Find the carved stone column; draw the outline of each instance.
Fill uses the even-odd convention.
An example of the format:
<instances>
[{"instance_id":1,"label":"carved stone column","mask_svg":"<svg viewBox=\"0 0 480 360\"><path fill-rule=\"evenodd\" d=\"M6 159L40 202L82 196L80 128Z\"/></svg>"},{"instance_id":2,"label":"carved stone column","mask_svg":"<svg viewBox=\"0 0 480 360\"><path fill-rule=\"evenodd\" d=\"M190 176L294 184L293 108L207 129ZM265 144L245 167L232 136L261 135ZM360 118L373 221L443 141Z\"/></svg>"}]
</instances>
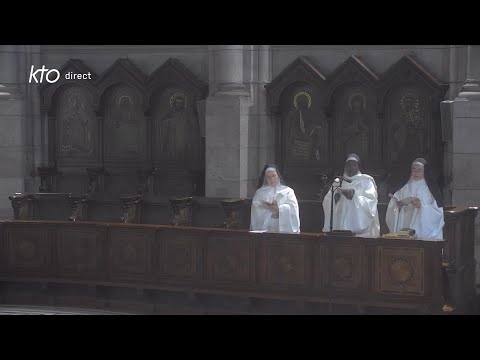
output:
<instances>
[{"instance_id":1,"label":"carved stone column","mask_svg":"<svg viewBox=\"0 0 480 360\"><path fill-rule=\"evenodd\" d=\"M476 45L468 45L467 73L467 79L464 84L461 91L453 101L453 112L451 121L452 127L452 183L452 204L456 206L480 206L480 166L480 143L478 140L478 134L480 130L480 46ZM477 219L475 230L476 283L480 286L480 224Z\"/></svg>"},{"instance_id":2,"label":"carved stone column","mask_svg":"<svg viewBox=\"0 0 480 360\"><path fill-rule=\"evenodd\" d=\"M221 201L221 203L225 213L225 219L224 226L228 229L237 229L241 227L243 221L242 216L242 210L245 200L243 199L226 199Z\"/></svg>"},{"instance_id":3,"label":"carved stone column","mask_svg":"<svg viewBox=\"0 0 480 360\"><path fill-rule=\"evenodd\" d=\"M171 198L170 201L172 212L172 217L171 224L174 226L192 226L192 209L193 197L178 197L176 198Z\"/></svg>"},{"instance_id":4,"label":"carved stone column","mask_svg":"<svg viewBox=\"0 0 480 360\"><path fill-rule=\"evenodd\" d=\"M205 103L205 127L206 143L205 196L210 197L231 198L245 198L251 196L254 191L254 184L259 172L258 160L270 157L266 152L260 155L259 136L260 123L268 124L260 109L265 107L265 101L260 100L264 95L260 93L260 83L268 80L269 65L268 56L259 60L259 50L257 45L218 45L209 47L210 73L211 92ZM262 150L268 147L262 137Z\"/></svg>"},{"instance_id":5,"label":"carved stone column","mask_svg":"<svg viewBox=\"0 0 480 360\"><path fill-rule=\"evenodd\" d=\"M216 94L221 95L239 95L243 96L248 95L244 81L244 45L216 45L211 47L211 50L214 54L215 74Z\"/></svg>"}]
</instances>

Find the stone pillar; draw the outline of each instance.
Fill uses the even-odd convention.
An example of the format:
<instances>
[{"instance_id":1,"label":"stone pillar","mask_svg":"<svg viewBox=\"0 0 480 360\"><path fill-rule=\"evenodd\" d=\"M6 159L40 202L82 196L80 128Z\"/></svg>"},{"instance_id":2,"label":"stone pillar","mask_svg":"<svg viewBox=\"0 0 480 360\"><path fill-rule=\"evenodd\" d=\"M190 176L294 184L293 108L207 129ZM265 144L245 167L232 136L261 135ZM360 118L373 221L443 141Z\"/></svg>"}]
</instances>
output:
<instances>
[{"instance_id":1,"label":"stone pillar","mask_svg":"<svg viewBox=\"0 0 480 360\"><path fill-rule=\"evenodd\" d=\"M0 218L13 218L13 214L8 197L13 195L17 192L24 192L25 165L24 112L24 103L19 95L19 80L18 76L19 46L15 45L2 45L0 48L0 144L2 148L0 152Z\"/></svg>"},{"instance_id":2,"label":"stone pillar","mask_svg":"<svg viewBox=\"0 0 480 360\"><path fill-rule=\"evenodd\" d=\"M254 45L222 45L210 47L210 82L212 90L206 102L206 196L210 197L235 198L248 198L253 196L259 171L266 159L271 157L267 150L271 148L270 139L264 139L264 134L270 134L266 112L266 101L264 85L271 79L270 47Z\"/></svg>"},{"instance_id":3,"label":"stone pillar","mask_svg":"<svg viewBox=\"0 0 480 360\"><path fill-rule=\"evenodd\" d=\"M258 167L257 169L259 174L265 164L270 163L276 163L275 158L275 129L273 121L269 114L265 85L271 82L272 78L272 58L271 45L258 45L258 88L256 113L259 125L258 135L259 141Z\"/></svg>"},{"instance_id":4,"label":"stone pillar","mask_svg":"<svg viewBox=\"0 0 480 360\"><path fill-rule=\"evenodd\" d=\"M453 102L452 131L452 204L458 206L480 206L480 143L479 139L480 129L480 46L469 45L468 49L467 72L467 79L460 92ZM480 285L480 222L478 216L476 220L475 234L476 282Z\"/></svg>"},{"instance_id":5,"label":"stone pillar","mask_svg":"<svg viewBox=\"0 0 480 360\"><path fill-rule=\"evenodd\" d=\"M245 96L249 95L246 90L246 86L244 82L244 45L218 45L210 47L214 54L215 77L216 89L216 94L221 95L230 95Z\"/></svg>"}]
</instances>

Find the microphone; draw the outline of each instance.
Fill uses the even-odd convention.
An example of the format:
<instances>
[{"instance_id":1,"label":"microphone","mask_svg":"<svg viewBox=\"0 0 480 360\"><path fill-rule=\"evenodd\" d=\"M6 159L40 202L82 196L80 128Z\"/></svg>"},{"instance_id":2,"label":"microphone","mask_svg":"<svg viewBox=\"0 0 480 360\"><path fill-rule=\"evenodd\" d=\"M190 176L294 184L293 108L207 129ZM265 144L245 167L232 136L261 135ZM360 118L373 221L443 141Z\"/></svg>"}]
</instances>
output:
<instances>
[{"instance_id":1,"label":"microphone","mask_svg":"<svg viewBox=\"0 0 480 360\"><path fill-rule=\"evenodd\" d=\"M336 176L334 180L334 182L340 182L340 180L347 181L345 182L352 183L352 180L348 179L343 176Z\"/></svg>"}]
</instances>

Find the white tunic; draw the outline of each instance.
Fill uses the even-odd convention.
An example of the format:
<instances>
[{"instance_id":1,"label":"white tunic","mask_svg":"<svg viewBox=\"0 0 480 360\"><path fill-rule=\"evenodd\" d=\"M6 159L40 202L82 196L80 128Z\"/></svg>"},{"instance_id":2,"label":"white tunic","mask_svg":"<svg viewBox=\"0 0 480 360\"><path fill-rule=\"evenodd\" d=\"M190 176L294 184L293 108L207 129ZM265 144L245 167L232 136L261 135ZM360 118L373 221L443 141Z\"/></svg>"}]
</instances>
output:
<instances>
[{"instance_id":1,"label":"white tunic","mask_svg":"<svg viewBox=\"0 0 480 360\"><path fill-rule=\"evenodd\" d=\"M410 179L407 184L394 194L394 197L400 201L412 197L420 198L421 207L417 209L411 204L403 206L400 211L396 204L396 200L392 198L389 203L386 215L386 223L391 233L396 233L402 228L411 228L415 230L416 236L420 238L443 239L443 234L444 218L443 207L438 207L435 199L431 193L425 180L417 180Z\"/></svg>"},{"instance_id":2,"label":"white tunic","mask_svg":"<svg viewBox=\"0 0 480 360\"><path fill-rule=\"evenodd\" d=\"M377 188L374 180L371 176L359 173L351 177L345 177L353 181L350 183L343 181L340 189L354 189L355 192L351 200L347 199L344 195L341 195L339 201L333 205L333 230L351 230L356 236L365 237L378 237L380 234L380 225L377 206L378 199ZM324 223L323 232L330 232L330 216L332 197L331 188L324 198L323 203L324 215Z\"/></svg>"},{"instance_id":3,"label":"white tunic","mask_svg":"<svg viewBox=\"0 0 480 360\"><path fill-rule=\"evenodd\" d=\"M280 232L300 232L300 224L298 203L293 189L280 184L276 186L264 185L257 190L252 200L251 213L251 219L250 230ZM279 208L279 219L272 218L272 211L262 206L262 201L272 203L275 199Z\"/></svg>"}]
</instances>

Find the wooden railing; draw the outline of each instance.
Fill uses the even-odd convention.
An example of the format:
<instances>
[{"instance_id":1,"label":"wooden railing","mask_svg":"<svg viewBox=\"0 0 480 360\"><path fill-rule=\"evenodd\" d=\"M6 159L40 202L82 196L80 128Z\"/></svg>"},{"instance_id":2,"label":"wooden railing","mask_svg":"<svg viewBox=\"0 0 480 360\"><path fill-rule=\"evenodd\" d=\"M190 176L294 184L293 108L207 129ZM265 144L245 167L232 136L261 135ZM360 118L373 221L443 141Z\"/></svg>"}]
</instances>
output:
<instances>
[{"instance_id":1,"label":"wooden railing","mask_svg":"<svg viewBox=\"0 0 480 360\"><path fill-rule=\"evenodd\" d=\"M57 221L9 221L0 223L0 292L3 303L81 306L110 309L121 309L143 313L274 313L309 314L362 312L373 313L441 313L444 303L442 273L442 241L344 237L329 237L323 234L302 233L298 234L251 233L241 230L137 224Z\"/></svg>"}]
</instances>

